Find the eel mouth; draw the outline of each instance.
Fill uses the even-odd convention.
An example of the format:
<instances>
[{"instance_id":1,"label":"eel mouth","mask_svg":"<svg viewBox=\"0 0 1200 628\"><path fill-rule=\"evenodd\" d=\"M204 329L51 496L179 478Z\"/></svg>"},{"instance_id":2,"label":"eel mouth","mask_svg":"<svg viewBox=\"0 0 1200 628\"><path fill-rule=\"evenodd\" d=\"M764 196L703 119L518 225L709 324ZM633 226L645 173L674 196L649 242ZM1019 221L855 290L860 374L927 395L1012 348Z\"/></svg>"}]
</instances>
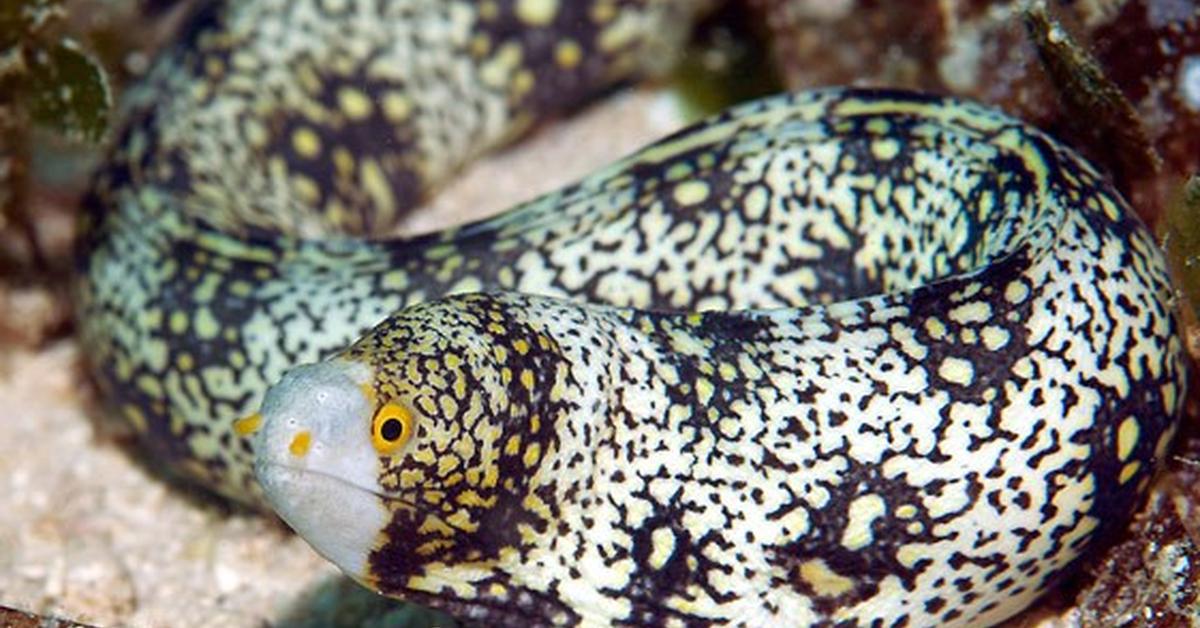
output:
<instances>
[{"instance_id":1,"label":"eel mouth","mask_svg":"<svg viewBox=\"0 0 1200 628\"><path fill-rule=\"evenodd\" d=\"M389 504L395 504L415 509L416 505L409 501L400 497L383 492L376 487L369 487L341 476L318 469L298 466L280 461L265 460L259 462L258 466L261 470L255 473L259 476L259 480L262 484L265 476L274 479L278 477L276 473L281 472L285 475L280 480L290 484L294 484L309 480L334 483L354 491L362 492L375 497ZM272 484L276 482L266 482Z\"/></svg>"}]
</instances>

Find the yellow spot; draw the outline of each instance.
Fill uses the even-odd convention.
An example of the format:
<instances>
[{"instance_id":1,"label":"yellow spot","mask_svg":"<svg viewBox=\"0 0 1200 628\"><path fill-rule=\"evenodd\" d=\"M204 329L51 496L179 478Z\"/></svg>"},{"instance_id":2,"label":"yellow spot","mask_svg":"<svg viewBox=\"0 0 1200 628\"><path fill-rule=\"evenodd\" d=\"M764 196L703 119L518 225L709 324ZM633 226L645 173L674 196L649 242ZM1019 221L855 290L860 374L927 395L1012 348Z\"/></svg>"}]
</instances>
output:
<instances>
[{"instance_id":1,"label":"yellow spot","mask_svg":"<svg viewBox=\"0 0 1200 628\"><path fill-rule=\"evenodd\" d=\"M558 10L558 0L518 0L515 9L516 14L521 20L530 25L537 26L545 26L553 21Z\"/></svg>"},{"instance_id":2,"label":"yellow spot","mask_svg":"<svg viewBox=\"0 0 1200 628\"><path fill-rule=\"evenodd\" d=\"M420 469L402 469L400 474L399 485L407 487L423 485L427 481L426 474Z\"/></svg>"},{"instance_id":3,"label":"yellow spot","mask_svg":"<svg viewBox=\"0 0 1200 628\"><path fill-rule=\"evenodd\" d=\"M1160 436L1155 446L1155 456L1157 460L1162 460L1166 453L1174 437L1176 430L1172 427L1163 432Z\"/></svg>"},{"instance_id":4,"label":"yellow spot","mask_svg":"<svg viewBox=\"0 0 1200 628\"><path fill-rule=\"evenodd\" d=\"M692 176L695 172L695 168L688 162L679 162L670 165L663 178L667 181L675 182Z\"/></svg>"},{"instance_id":5,"label":"yellow spot","mask_svg":"<svg viewBox=\"0 0 1200 628\"><path fill-rule=\"evenodd\" d=\"M233 295L244 298L249 296L253 291L253 286L249 283L243 280L236 280L230 283L230 291Z\"/></svg>"},{"instance_id":6,"label":"yellow spot","mask_svg":"<svg viewBox=\"0 0 1200 628\"><path fill-rule=\"evenodd\" d=\"M385 93L382 99L382 106L385 117L392 122L399 122L408 118L412 110L412 103L405 95L399 92L390 91Z\"/></svg>"},{"instance_id":7,"label":"yellow spot","mask_svg":"<svg viewBox=\"0 0 1200 628\"><path fill-rule=\"evenodd\" d=\"M721 363L718 368L718 371L722 378L727 382L732 382L736 380L738 371L731 363Z\"/></svg>"},{"instance_id":8,"label":"yellow spot","mask_svg":"<svg viewBox=\"0 0 1200 628\"><path fill-rule=\"evenodd\" d=\"M1118 479L1121 484L1126 483L1136 475L1140 467L1140 463L1138 460L1125 464L1121 471Z\"/></svg>"},{"instance_id":9,"label":"yellow spot","mask_svg":"<svg viewBox=\"0 0 1200 628\"><path fill-rule=\"evenodd\" d=\"M456 501L461 505L472 507L487 507L493 505L497 499L494 496L486 500L473 489L467 489L458 494Z\"/></svg>"},{"instance_id":10,"label":"yellow spot","mask_svg":"<svg viewBox=\"0 0 1200 628\"><path fill-rule=\"evenodd\" d=\"M1006 286L1005 293L1006 300L1014 304L1019 303L1025 300L1029 294L1029 290L1023 281L1013 281Z\"/></svg>"},{"instance_id":11,"label":"yellow spot","mask_svg":"<svg viewBox=\"0 0 1200 628\"><path fill-rule=\"evenodd\" d=\"M549 520L553 517L549 508L543 500L535 494L529 493L522 502L522 506L528 511L533 513L545 520Z\"/></svg>"},{"instance_id":12,"label":"yellow spot","mask_svg":"<svg viewBox=\"0 0 1200 628\"><path fill-rule=\"evenodd\" d=\"M409 286L409 278L406 272L399 270L392 270L385 274L381 280L381 285L384 289L398 291L403 290Z\"/></svg>"},{"instance_id":13,"label":"yellow spot","mask_svg":"<svg viewBox=\"0 0 1200 628\"><path fill-rule=\"evenodd\" d=\"M469 45L470 51L472 56L477 59L484 57L491 49L491 40L486 34L478 33L472 37Z\"/></svg>"},{"instance_id":14,"label":"yellow spot","mask_svg":"<svg viewBox=\"0 0 1200 628\"><path fill-rule=\"evenodd\" d=\"M151 308L145 312L145 323L149 326L156 326L161 325L163 318L163 313L161 308Z\"/></svg>"},{"instance_id":15,"label":"yellow spot","mask_svg":"<svg viewBox=\"0 0 1200 628\"><path fill-rule=\"evenodd\" d=\"M797 537L802 536L810 530L811 522L807 510L801 507L793 508L793 509L780 519L780 524L781 528L787 535Z\"/></svg>"},{"instance_id":16,"label":"yellow spot","mask_svg":"<svg viewBox=\"0 0 1200 628\"><path fill-rule=\"evenodd\" d=\"M311 441L311 433L307 430L302 430L295 435L289 446L289 451L293 456L302 457L306 455L310 447Z\"/></svg>"},{"instance_id":17,"label":"yellow spot","mask_svg":"<svg viewBox=\"0 0 1200 628\"><path fill-rule=\"evenodd\" d=\"M987 302L981 301L972 301L956 307L950 311L949 316L952 320L961 324L979 323L983 323L988 321L992 314L991 307Z\"/></svg>"},{"instance_id":18,"label":"yellow spot","mask_svg":"<svg viewBox=\"0 0 1200 628\"><path fill-rule=\"evenodd\" d=\"M466 510L460 510L447 517L447 522L454 527L467 532L475 532L478 528L478 524L471 520L470 516Z\"/></svg>"},{"instance_id":19,"label":"yellow spot","mask_svg":"<svg viewBox=\"0 0 1200 628\"><path fill-rule=\"evenodd\" d=\"M1115 221L1119 219L1121 213L1119 209L1107 195L1100 195L1100 202L1106 214L1110 220Z\"/></svg>"},{"instance_id":20,"label":"yellow spot","mask_svg":"<svg viewBox=\"0 0 1200 628\"><path fill-rule=\"evenodd\" d=\"M981 336L985 345L989 350L994 351L1004 347L1008 343L1010 336L1008 331L1002 327L988 326L981 331Z\"/></svg>"},{"instance_id":21,"label":"yellow spot","mask_svg":"<svg viewBox=\"0 0 1200 628\"><path fill-rule=\"evenodd\" d=\"M190 371L194 365L194 358L188 353L182 353L177 356L176 362L179 369L183 371Z\"/></svg>"},{"instance_id":22,"label":"yellow spot","mask_svg":"<svg viewBox=\"0 0 1200 628\"><path fill-rule=\"evenodd\" d=\"M873 533L871 529L871 524L886 513L886 502L878 494L868 494L856 498L849 506L847 515L847 523L842 535L841 544L849 550L859 550L870 545L873 541Z\"/></svg>"},{"instance_id":23,"label":"yellow spot","mask_svg":"<svg viewBox=\"0 0 1200 628\"><path fill-rule=\"evenodd\" d=\"M842 595L850 591L853 586L853 581L831 570L823 559L813 559L802 564L800 568L800 576L819 597L834 597Z\"/></svg>"},{"instance_id":24,"label":"yellow spot","mask_svg":"<svg viewBox=\"0 0 1200 628\"><path fill-rule=\"evenodd\" d=\"M176 334L183 334L187 329L189 320L187 314L182 311L175 311L170 317L169 322L170 330Z\"/></svg>"},{"instance_id":25,"label":"yellow spot","mask_svg":"<svg viewBox=\"0 0 1200 628\"><path fill-rule=\"evenodd\" d=\"M910 544L901 546L896 553L896 560L903 566L907 568L912 568L920 560L929 558L929 552L926 546L922 544Z\"/></svg>"},{"instance_id":26,"label":"yellow spot","mask_svg":"<svg viewBox=\"0 0 1200 628\"><path fill-rule=\"evenodd\" d=\"M943 361L938 371L939 376L949 382L963 386L968 386L972 382L974 375L972 363L964 359L953 357L947 357Z\"/></svg>"},{"instance_id":27,"label":"yellow spot","mask_svg":"<svg viewBox=\"0 0 1200 628\"><path fill-rule=\"evenodd\" d=\"M443 520L438 517L432 516L428 516L418 528L419 534L428 534L435 533L444 536L452 536L454 531L451 527L446 524Z\"/></svg>"},{"instance_id":28,"label":"yellow spot","mask_svg":"<svg viewBox=\"0 0 1200 628\"><path fill-rule=\"evenodd\" d=\"M312 179L303 175L296 174L291 177L292 188L298 199L309 204L316 204L320 199L320 189L317 183Z\"/></svg>"},{"instance_id":29,"label":"yellow spot","mask_svg":"<svg viewBox=\"0 0 1200 628\"><path fill-rule=\"evenodd\" d=\"M372 107L372 103L370 99L365 93L358 89L346 86L341 88L338 93L339 106L349 119L354 120L361 120L367 118L371 113Z\"/></svg>"},{"instance_id":30,"label":"yellow spot","mask_svg":"<svg viewBox=\"0 0 1200 628\"><path fill-rule=\"evenodd\" d=\"M714 392L714 388L712 384L708 379L702 377L697 379L696 384L696 392L698 401L703 405L707 405Z\"/></svg>"},{"instance_id":31,"label":"yellow spot","mask_svg":"<svg viewBox=\"0 0 1200 628\"><path fill-rule=\"evenodd\" d=\"M293 147L297 154L305 158L311 159L316 157L320 153L321 145L320 140L316 133L311 129L307 127L302 127L293 131L292 138Z\"/></svg>"},{"instance_id":32,"label":"yellow spot","mask_svg":"<svg viewBox=\"0 0 1200 628\"><path fill-rule=\"evenodd\" d=\"M147 422L143 413L140 408L132 404L128 404L123 407L124 414L129 421L133 426L136 432L143 433L147 430Z\"/></svg>"},{"instance_id":33,"label":"yellow spot","mask_svg":"<svg viewBox=\"0 0 1200 628\"><path fill-rule=\"evenodd\" d=\"M1161 393L1163 401L1163 407L1165 412L1169 414L1173 413L1177 400L1178 391L1174 382L1168 382L1161 387Z\"/></svg>"},{"instance_id":34,"label":"yellow spot","mask_svg":"<svg viewBox=\"0 0 1200 628\"><path fill-rule=\"evenodd\" d=\"M242 133L249 145L260 149L266 147L270 138L266 128L260 122L247 118L242 125Z\"/></svg>"},{"instance_id":35,"label":"yellow spot","mask_svg":"<svg viewBox=\"0 0 1200 628\"><path fill-rule=\"evenodd\" d=\"M673 193L674 198L677 203L684 206L699 204L707 199L710 191L709 186L706 182L697 180L691 180L680 183L675 187Z\"/></svg>"},{"instance_id":36,"label":"yellow spot","mask_svg":"<svg viewBox=\"0 0 1200 628\"><path fill-rule=\"evenodd\" d=\"M523 339L518 339L513 342L513 346L517 353L521 355L525 355L529 351L530 347L527 341Z\"/></svg>"},{"instance_id":37,"label":"yellow spot","mask_svg":"<svg viewBox=\"0 0 1200 628\"><path fill-rule=\"evenodd\" d=\"M350 151L343 147L337 147L333 152L333 161L335 169L338 175L342 177L349 177L353 174L355 163L353 156Z\"/></svg>"},{"instance_id":38,"label":"yellow spot","mask_svg":"<svg viewBox=\"0 0 1200 628\"><path fill-rule=\"evenodd\" d=\"M529 92L534 86L535 80L533 73L528 70L520 70L513 78L510 87L512 94L519 97L523 96Z\"/></svg>"},{"instance_id":39,"label":"yellow spot","mask_svg":"<svg viewBox=\"0 0 1200 628\"><path fill-rule=\"evenodd\" d=\"M896 517L902 519L909 519L915 516L918 512L917 508L911 504L906 504L896 508Z\"/></svg>"},{"instance_id":40,"label":"yellow spot","mask_svg":"<svg viewBox=\"0 0 1200 628\"><path fill-rule=\"evenodd\" d=\"M650 567L657 570L662 568L670 558L674 552L676 541L675 535L671 529L667 527L661 527L655 529L652 533L651 538L652 544L651 551L648 557L648 563Z\"/></svg>"},{"instance_id":41,"label":"yellow spot","mask_svg":"<svg viewBox=\"0 0 1200 628\"><path fill-rule=\"evenodd\" d=\"M454 470L459 466L460 460L455 456L451 455L447 455L440 458L438 464L438 475L445 477L449 475Z\"/></svg>"},{"instance_id":42,"label":"yellow spot","mask_svg":"<svg viewBox=\"0 0 1200 628\"><path fill-rule=\"evenodd\" d=\"M752 220L757 220L761 218L765 215L768 208L769 198L769 193L766 187L761 185L755 185L743 198L743 210L746 216Z\"/></svg>"},{"instance_id":43,"label":"yellow spot","mask_svg":"<svg viewBox=\"0 0 1200 628\"><path fill-rule=\"evenodd\" d=\"M1140 427L1139 423L1135 417L1130 416L1121 423L1118 429L1117 440L1118 456L1119 460L1124 461L1128 459L1138 441L1140 432Z\"/></svg>"},{"instance_id":44,"label":"yellow spot","mask_svg":"<svg viewBox=\"0 0 1200 628\"><path fill-rule=\"evenodd\" d=\"M571 69L577 66L582 58L582 49L577 43L571 40L564 40L557 45L555 51L555 61L561 67L565 69Z\"/></svg>"},{"instance_id":45,"label":"yellow spot","mask_svg":"<svg viewBox=\"0 0 1200 628\"><path fill-rule=\"evenodd\" d=\"M891 131L891 124L887 119L880 117L874 117L869 119L866 125L866 129L872 134L881 136L886 135Z\"/></svg>"},{"instance_id":46,"label":"yellow spot","mask_svg":"<svg viewBox=\"0 0 1200 628\"><path fill-rule=\"evenodd\" d=\"M256 432L262 424L262 416L258 413L254 413L236 420L233 424L234 432L239 436L247 436Z\"/></svg>"},{"instance_id":47,"label":"yellow spot","mask_svg":"<svg viewBox=\"0 0 1200 628\"><path fill-rule=\"evenodd\" d=\"M520 437L517 435L513 435L507 440L504 451L508 456L516 455L520 448Z\"/></svg>"},{"instance_id":48,"label":"yellow spot","mask_svg":"<svg viewBox=\"0 0 1200 628\"><path fill-rule=\"evenodd\" d=\"M540 444L535 442L529 445L525 450L523 461L527 468L531 468L537 464L541 456Z\"/></svg>"},{"instance_id":49,"label":"yellow spot","mask_svg":"<svg viewBox=\"0 0 1200 628\"><path fill-rule=\"evenodd\" d=\"M481 65L479 72L480 79L486 86L502 89L510 87L511 78L520 64L522 55L522 49L517 43L508 43L499 47L488 61Z\"/></svg>"},{"instance_id":50,"label":"yellow spot","mask_svg":"<svg viewBox=\"0 0 1200 628\"><path fill-rule=\"evenodd\" d=\"M197 310L194 320L195 330L198 337L204 340L210 340L217 337L220 330L220 325L210 310L206 306Z\"/></svg>"},{"instance_id":51,"label":"yellow spot","mask_svg":"<svg viewBox=\"0 0 1200 628\"><path fill-rule=\"evenodd\" d=\"M926 319L925 325L926 331L931 338L935 340L941 340L946 335L946 327L939 319L933 318Z\"/></svg>"},{"instance_id":52,"label":"yellow spot","mask_svg":"<svg viewBox=\"0 0 1200 628\"><path fill-rule=\"evenodd\" d=\"M216 57L209 57L205 59L205 70L208 75L214 77L219 77L225 72L225 66L221 59Z\"/></svg>"},{"instance_id":53,"label":"yellow spot","mask_svg":"<svg viewBox=\"0 0 1200 628\"><path fill-rule=\"evenodd\" d=\"M871 149L874 157L880 161L887 161L896 157L899 153L901 147L899 141L893 138L876 140L872 142Z\"/></svg>"},{"instance_id":54,"label":"yellow spot","mask_svg":"<svg viewBox=\"0 0 1200 628\"><path fill-rule=\"evenodd\" d=\"M592 6L590 16L593 21L601 24L612 20L616 15L616 9L612 0L597 0Z\"/></svg>"},{"instance_id":55,"label":"yellow spot","mask_svg":"<svg viewBox=\"0 0 1200 628\"><path fill-rule=\"evenodd\" d=\"M458 413L458 402L450 395L439 395L438 401L442 415L445 416L456 416Z\"/></svg>"},{"instance_id":56,"label":"yellow spot","mask_svg":"<svg viewBox=\"0 0 1200 628\"><path fill-rule=\"evenodd\" d=\"M484 20L493 20L497 18L499 13L499 8L497 4L494 0L485 0L479 4L478 9L480 18Z\"/></svg>"},{"instance_id":57,"label":"yellow spot","mask_svg":"<svg viewBox=\"0 0 1200 628\"><path fill-rule=\"evenodd\" d=\"M520 381L525 388L532 391L534 387L534 375L532 370L526 369L521 372Z\"/></svg>"},{"instance_id":58,"label":"yellow spot","mask_svg":"<svg viewBox=\"0 0 1200 628\"><path fill-rule=\"evenodd\" d=\"M149 375L142 375L137 378L136 385L140 390L153 397L161 397L163 394L162 387L158 379Z\"/></svg>"},{"instance_id":59,"label":"yellow spot","mask_svg":"<svg viewBox=\"0 0 1200 628\"><path fill-rule=\"evenodd\" d=\"M1024 379L1032 378L1033 370L1032 362L1027 356L1017 361L1010 369L1013 374Z\"/></svg>"},{"instance_id":60,"label":"yellow spot","mask_svg":"<svg viewBox=\"0 0 1200 628\"><path fill-rule=\"evenodd\" d=\"M360 170L361 184L379 212L381 222L387 222L393 216L396 210L395 198L387 178L374 159L367 159L362 161Z\"/></svg>"},{"instance_id":61,"label":"yellow spot","mask_svg":"<svg viewBox=\"0 0 1200 628\"><path fill-rule=\"evenodd\" d=\"M499 282L500 286L506 289L512 289L515 284L515 277L511 268L505 267L499 270L497 274L497 281ZM515 239L510 241L511 242L517 241Z\"/></svg>"},{"instance_id":62,"label":"yellow spot","mask_svg":"<svg viewBox=\"0 0 1200 628\"><path fill-rule=\"evenodd\" d=\"M428 502L434 504L440 504L445 498L445 491L429 490L425 490L422 494L423 499Z\"/></svg>"}]
</instances>

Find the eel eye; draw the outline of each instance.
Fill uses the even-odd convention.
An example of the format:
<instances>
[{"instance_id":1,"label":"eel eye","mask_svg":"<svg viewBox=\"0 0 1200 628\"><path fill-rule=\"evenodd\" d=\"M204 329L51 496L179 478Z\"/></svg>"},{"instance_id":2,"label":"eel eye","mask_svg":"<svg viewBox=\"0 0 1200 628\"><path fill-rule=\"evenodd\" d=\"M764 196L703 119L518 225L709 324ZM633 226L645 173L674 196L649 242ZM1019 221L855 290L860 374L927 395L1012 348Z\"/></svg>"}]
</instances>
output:
<instances>
[{"instance_id":1,"label":"eel eye","mask_svg":"<svg viewBox=\"0 0 1200 628\"><path fill-rule=\"evenodd\" d=\"M378 409L373 417L372 436L373 445L381 455L390 455L395 453L407 443L412 434L413 422L412 415L402 406L392 403L387 403Z\"/></svg>"}]
</instances>

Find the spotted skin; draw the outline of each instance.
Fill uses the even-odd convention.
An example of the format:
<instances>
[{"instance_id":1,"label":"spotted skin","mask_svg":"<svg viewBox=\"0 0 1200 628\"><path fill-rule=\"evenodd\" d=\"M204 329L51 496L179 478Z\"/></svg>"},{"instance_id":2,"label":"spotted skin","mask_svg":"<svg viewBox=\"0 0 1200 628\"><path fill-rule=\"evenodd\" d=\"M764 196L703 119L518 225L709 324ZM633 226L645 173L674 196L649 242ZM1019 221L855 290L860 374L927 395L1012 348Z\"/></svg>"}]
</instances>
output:
<instances>
[{"instance_id":1,"label":"spotted skin","mask_svg":"<svg viewBox=\"0 0 1200 628\"><path fill-rule=\"evenodd\" d=\"M586 223L578 216L504 242L487 226L418 239L365 243L337 235L371 233L388 226L469 159L521 132L533 122L570 109L619 81L668 67L691 23L710 3L686 0L484 1L266 0L259 2L208 2L191 20L180 41L159 59L146 81L130 90L124 106L122 131L85 204L87 213L76 289L80 335L92 372L109 407L137 430L148 449L168 467L233 499L262 507L251 474L250 443L238 438L233 421L259 403L266 387L292 365L320 358L345 345L399 306L452 291L506 287L600 299L615 298L616 286L583 287L580 283L603 277L603 269L580 272L551 286L553 263L536 258L589 248ZM633 205L632 190L606 192L593 185L538 202L520 215L589 214L594 222ZM668 305L640 291L617 302ZM682 286L674 300L690 302L689 289ZM519 246L531 251L518 265ZM573 236L574 250L560 245Z\"/></svg>"},{"instance_id":2,"label":"spotted skin","mask_svg":"<svg viewBox=\"0 0 1200 628\"><path fill-rule=\"evenodd\" d=\"M596 305L505 291L455 295L401 309L330 361L294 369L266 394L256 471L275 510L315 547L367 586L487 625L586 624L901 626L995 624L1025 608L1081 557L1127 521L1174 436L1186 385L1184 360L1161 255L1145 228L1090 166L1043 134L1000 114L965 103L900 93L835 90L771 98L739 107L644 150L580 185L641 184L650 201L607 221L567 203L533 221L522 211L461 233L530 233L573 216L587 224L591 263L623 270L635 290L641 276L629 269L710 220L714 252L727 242L736 254L688 270L732 279L726 286L772 294L753 269L789 280L806 305L780 309L686 313ZM398 451L371 450L372 417L385 405L412 415L412 436ZM677 164L698 162L711 153L720 167L663 184ZM301 431L340 469L287 449ZM703 213L670 204L700 197L713 201ZM322 412L328 398L369 410ZM601 252L622 252L623 266L606 266ZM341 476L314 502L314 489ZM684 309L704 302L692 291Z\"/></svg>"}]
</instances>

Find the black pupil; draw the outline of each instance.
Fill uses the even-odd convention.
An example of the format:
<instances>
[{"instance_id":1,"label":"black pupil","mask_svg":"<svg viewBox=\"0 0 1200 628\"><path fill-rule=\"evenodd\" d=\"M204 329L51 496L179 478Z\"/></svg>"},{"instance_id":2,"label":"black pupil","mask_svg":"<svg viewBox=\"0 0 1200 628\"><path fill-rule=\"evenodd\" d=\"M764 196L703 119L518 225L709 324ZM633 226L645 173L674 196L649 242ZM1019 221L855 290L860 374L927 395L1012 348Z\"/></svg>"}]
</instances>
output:
<instances>
[{"instance_id":1,"label":"black pupil","mask_svg":"<svg viewBox=\"0 0 1200 628\"><path fill-rule=\"evenodd\" d=\"M389 418L382 424L380 432L382 437L388 441L394 441L401 436L403 429L402 422L394 418Z\"/></svg>"}]
</instances>

